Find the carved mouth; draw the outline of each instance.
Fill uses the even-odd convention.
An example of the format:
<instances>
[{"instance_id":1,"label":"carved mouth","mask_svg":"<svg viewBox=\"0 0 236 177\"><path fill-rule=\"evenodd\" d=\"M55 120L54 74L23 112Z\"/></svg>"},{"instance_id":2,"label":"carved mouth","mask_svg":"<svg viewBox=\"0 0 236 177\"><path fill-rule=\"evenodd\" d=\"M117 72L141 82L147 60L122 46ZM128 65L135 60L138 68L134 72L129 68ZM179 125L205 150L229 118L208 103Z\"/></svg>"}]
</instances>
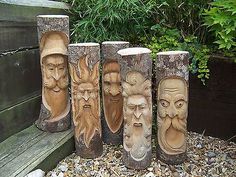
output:
<instances>
[{"instance_id":1,"label":"carved mouth","mask_svg":"<svg viewBox=\"0 0 236 177\"><path fill-rule=\"evenodd\" d=\"M59 92L60 90L61 89L57 86L53 88L54 93L55 92Z\"/></svg>"},{"instance_id":2,"label":"carved mouth","mask_svg":"<svg viewBox=\"0 0 236 177\"><path fill-rule=\"evenodd\" d=\"M110 101L113 102L118 102L119 100L119 98L110 98Z\"/></svg>"},{"instance_id":3,"label":"carved mouth","mask_svg":"<svg viewBox=\"0 0 236 177\"><path fill-rule=\"evenodd\" d=\"M91 107L92 106L87 104L82 107L85 109L90 109Z\"/></svg>"},{"instance_id":4,"label":"carved mouth","mask_svg":"<svg viewBox=\"0 0 236 177\"><path fill-rule=\"evenodd\" d=\"M142 127L142 123L134 123L133 126L136 127Z\"/></svg>"}]
</instances>

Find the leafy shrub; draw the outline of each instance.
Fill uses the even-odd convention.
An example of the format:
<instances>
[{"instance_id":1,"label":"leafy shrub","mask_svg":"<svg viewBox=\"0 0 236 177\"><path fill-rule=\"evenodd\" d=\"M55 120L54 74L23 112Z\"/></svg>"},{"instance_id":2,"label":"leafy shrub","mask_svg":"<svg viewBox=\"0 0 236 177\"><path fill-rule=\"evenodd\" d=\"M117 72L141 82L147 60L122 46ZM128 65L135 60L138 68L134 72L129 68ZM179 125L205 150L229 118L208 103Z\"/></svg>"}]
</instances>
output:
<instances>
[{"instance_id":1,"label":"leafy shrub","mask_svg":"<svg viewBox=\"0 0 236 177\"><path fill-rule=\"evenodd\" d=\"M156 23L157 23L169 28L176 28L180 31L183 36L192 35L197 36L199 41L204 42L205 42L207 34L206 27L202 25L204 23L201 14L203 10L209 8L209 2L213 1L211 0L153 0L153 3L155 3L155 7L157 7L153 9L153 15L155 18Z\"/></svg>"},{"instance_id":2,"label":"leafy shrub","mask_svg":"<svg viewBox=\"0 0 236 177\"><path fill-rule=\"evenodd\" d=\"M101 42L107 40L128 40L133 43L137 43L137 36L142 35L146 33L146 29L149 29L150 27L149 23L151 23L150 17L153 6L154 5L147 0L64 0L71 4L72 28L73 42L92 41Z\"/></svg>"},{"instance_id":3,"label":"leafy shrub","mask_svg":"<svg viewBox=\"0 0 236 177\"><path fill-rule=\"evenodd\" d=\"M192 35L184 37L182 36L180 31L176 29L170 29L163 27L159 25L156 25L151 28L155 31L155 34L151 35L149 38L145 37L143 37L140 39L144 44L147 47L152 50L152 57L155 61L156 57L156 53L163 51L176 50L185 50L190 52L190 57L191 61L190 68L189 68L192 73L196 73L198 78L201 80L204 85L205 85L206 78L207 79L209 79L209 72L210 72L207 66L209 57L209 54L210 50L204 45L199 44L197 40L197 38Z\"/></svg>"},{"instance_id":4,"label":"leafy shrub","mask_svg":"<svg viewBox=\"0 0 236 177\"><path fill-rule=\"evenodd\" d=\"M231 50L231 52L236 52L236 1L234 0L219 0L211 3L212 7L211 6L210 10L206 10L204 14L205 25L207 25L213 33L216 39L215 42L218 46L219 49L224 49Z\"/></svg>"}]
</instances>

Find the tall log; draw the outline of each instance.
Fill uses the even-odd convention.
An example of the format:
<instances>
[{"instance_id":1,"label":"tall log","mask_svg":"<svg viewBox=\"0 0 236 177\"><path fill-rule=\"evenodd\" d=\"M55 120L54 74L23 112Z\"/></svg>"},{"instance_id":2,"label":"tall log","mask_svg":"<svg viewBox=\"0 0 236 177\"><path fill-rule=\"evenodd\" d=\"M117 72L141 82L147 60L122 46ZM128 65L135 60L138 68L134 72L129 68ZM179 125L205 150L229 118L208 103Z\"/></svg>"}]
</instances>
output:
<instances>
[{"instance_id":1,"label":"tall log","mask_svg":"<svg viewBox=\"0 0 236 177\"><path fill-rule=\"evenodd\" d=\"M118 57L122 57L116 52L122 49L129 47L129 42L119 41L107 41L102 43L103 68L102 71L102 88L103 108L103 112L101 122L102 120L102 133L103 141L107 144L112 144L117 145L122 144L123 140L123 101L121 84L120 73L120 66L118 62Z\"/></svg>"},{"instance_id":2,"label":"tall log","mask_svg":"<svg viewBox=\"0 0 236 177\"><path fill-rule=\"evenodd\" d=\"M69 64L71 79L71 87L72 105L73 121L75 128L75 136L76 154L84 158L95 158L101 155L103 151L103 148L101 136L100 110L99 82L99 69L100 51L100 47L98 43L80 43L78 44L70 44L68 48L69 52Z\"/></svg>"},{"instance_id":3,"label":"tall log","mask_svg":"<svg viewBox=\"0 0 236 177\"><path fill-rule=\"evenodd\" d=\"M123 49L117 52L122 56L122 59L119 59L119 63L121 67L121 72L123 103L124 124L123 145L123 159L124 163L128 168L139 169L143 169L150 165L151 161L152 154L151 147L152 123L152 94L151 89L152 67L152 62L150 56L150 50L146 48L126 48L128 49Z\"/></svg>"},{"instance_id":4,"label":"tall log","mask_svg":"<svg viewBox=\"0 0 236 177\"><path fill-rule=\"evenodd\" d=\"M40 48L40 60L42 75L42 79L43 83L42 88L42 100L41 109L40 113L39 118L36 122L36 126L44 131L55 132L67 130L70 126L70 105L68 87L68 74L67 57L68 53L67 48L69 41L69 17L64 15L38 15L37 18L38 36Z\"/></svg>"},{"instance_id":5,"label":"tall log","mask_svg":"<svg viewBox=\"0 0 236 177\"><path fill-rule=\"evenodd\" d=\"M166 52L161 52L157 54L156 70L157 94L157 122L158 126L157 137L158 141L157 148L157 158L164 162L168 164L179 164L185 161L186 157L187 122L188 106L188 96L189 74L188 70L189 58L189 53L185 51L170 51Z\"/></svg>"}]
</instances>

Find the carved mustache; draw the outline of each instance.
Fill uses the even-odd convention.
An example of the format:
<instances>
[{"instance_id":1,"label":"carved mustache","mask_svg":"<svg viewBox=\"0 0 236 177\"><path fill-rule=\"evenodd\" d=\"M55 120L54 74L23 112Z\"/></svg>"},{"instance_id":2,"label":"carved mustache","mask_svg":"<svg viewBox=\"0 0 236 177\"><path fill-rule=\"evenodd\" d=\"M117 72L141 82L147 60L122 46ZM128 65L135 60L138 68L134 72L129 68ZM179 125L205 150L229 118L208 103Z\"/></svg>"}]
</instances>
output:
<instances>
[{"instance_id":1,"label":"carved mustache","mask_svg":"<svg viewBox=\"0 0 236 177\"><path fill-rule=\"evenodd\" d=\"M175 128L177 130L182 131L180 132L186 133L186 119L180 119L180 118L176 116L173 118L172 118L168 116L164 117L166 118L161 118L163 119L159 121L159 126L161 125L165 127L166 131L172 124L173 128Z\"/></svg>"},{"instance_id":2,"label":"carved mustache","mask_svg":"<svg viewBox=\"0 0 236 177\"><path fill-rule=\"evenodd\" d=\"M58 80L56 80L52 77L48 78L44 77L44 86L49 89L52 89L56 87L56 86L60 88L60 89L64 89L67 88L68 84L68 78L65 76L61 78L57 81Z\"/></svg>"}]
</instances>

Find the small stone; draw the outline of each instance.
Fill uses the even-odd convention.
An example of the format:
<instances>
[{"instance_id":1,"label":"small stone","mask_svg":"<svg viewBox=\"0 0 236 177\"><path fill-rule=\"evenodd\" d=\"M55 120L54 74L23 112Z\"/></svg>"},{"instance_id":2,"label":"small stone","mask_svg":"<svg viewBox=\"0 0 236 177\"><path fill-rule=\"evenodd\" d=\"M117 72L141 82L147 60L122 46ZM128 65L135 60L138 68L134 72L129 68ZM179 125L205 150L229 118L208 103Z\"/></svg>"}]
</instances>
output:
<instances>
[{"instance_id":1,"label":"small stone","mask_svg":"<svg viewBox=\"0 0 236 177\"><path fill-rule=\"evenodd\" d=\"M155 177L155 175L151 172L149 172L149 173L144 176L146 177Z\"/></svg>"},{"instance_id":2,"label":"small stone","mask_svg":"<svg viewBox=\"0 0 236 177\"><path fill-rule=\"evenodd\" d=\"M217 155L213 152L211 151L207 153L207 156L210 158L212 158L216 156Z\"/></svg>"},{"instance_id":3,"label":"small stone","mask_svg":"<svg viewBox=\"0 0 236 177\"><path fill-rule=\"evenodd\" d=\"M150 167L149 166L148 171L152 172L150 171L153 171L153 169L154 168Z\"/></svg>"},{"instance_id":4,"label":"small stone","mask_svg":"<svg viewBox=\"0 0 236 177\"><path fill-rule=\"evenodd\" d=\"M69 164L63 163L57 168L63 172L67 171L68 169L68 165Z\"/></svg>"},{"instance_id":5,"label":"small stone","mask_svg":"<svg viewBox=\"0 0 236 177\"><path fill-rule=\"evenodd\" d=\"M63 173L61 171L57 177L64 177Z\"/></svg>"},{"instance_id":6,"label":"small stone","mask_svg":"<svg viewBox=\"0 0 236 177\"><path fill-rule=\"evenodd\" d=\"M35 170L26 175L25 177L44 177L45 173L45 172L40 169L36 169L38 170Z\"/></svg>"},{"instance_id":7,"label":"small stone","mask_svg":"<svg viewBox=\"0 0 236 177\"><path fill-rule=\"evenodd\" d=\"M199 143L195 146L200 149L204 147L203 146L201 143Z\"/></svg>"},{"instance_id":8,"label":"small stone","mask_svg":"<svg viewBox=\"0 0 236 177\"><path fill-rule=\"evenodd\" d=\"M176 171L172 173L172 176L175 177L180 177L179 173Z\"/></svg>"}]
</instances>

